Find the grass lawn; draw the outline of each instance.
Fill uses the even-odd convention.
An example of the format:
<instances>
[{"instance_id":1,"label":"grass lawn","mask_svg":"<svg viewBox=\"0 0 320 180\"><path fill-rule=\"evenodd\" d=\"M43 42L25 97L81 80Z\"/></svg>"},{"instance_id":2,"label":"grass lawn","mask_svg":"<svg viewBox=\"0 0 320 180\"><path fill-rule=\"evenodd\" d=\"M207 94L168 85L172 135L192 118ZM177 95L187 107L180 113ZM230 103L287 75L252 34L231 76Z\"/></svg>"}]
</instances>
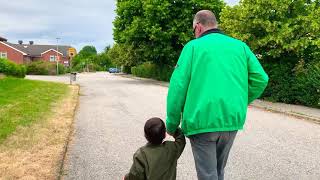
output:
<instances>
[{"instance_id":1,"label":"grass lawn","mask_svg":"<svg viewBox=\"0 0 320 180\"><path fill-rule=\"evenodd\" d=\"M64 84L47 82L28 80L24 79L10 78L0 79L0 144L11 134L20 126L26 126L30 125L34 122L39 121L45 118L50 114L52 105L60 100L68 91L68 86Z\"/></svg>"}]
</instances>

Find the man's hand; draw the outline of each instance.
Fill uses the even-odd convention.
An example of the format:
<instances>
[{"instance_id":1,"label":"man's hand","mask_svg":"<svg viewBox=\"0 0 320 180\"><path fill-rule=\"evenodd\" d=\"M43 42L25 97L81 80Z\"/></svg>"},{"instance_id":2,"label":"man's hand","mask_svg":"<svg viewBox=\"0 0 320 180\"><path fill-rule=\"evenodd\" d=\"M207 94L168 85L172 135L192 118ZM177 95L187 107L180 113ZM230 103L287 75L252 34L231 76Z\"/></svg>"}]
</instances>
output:
<instances>
[{"instance_id":1,"label":"man's hand","mask_svg":"<svg viewBox=\"0 0 320 180\"><path fill-rule=\"evenodd\" d=\"M180 127L178 127L175 131L174 133L168 132L169 131L166 132L168 136L169 135L174 137L174 138L178 135L182 133L182 131Z\"/></svg>"},{"instance_id":2,"label":"man's hand","mask_svg":"<svg viewBox=\"0 0 320 180\"><path fill-rule=\"evenodd\" d=\"M174 136L175 134L176 133L171 134L171 133L167 131L166 134L170 136Z\"/></svg>"}]
</instances>

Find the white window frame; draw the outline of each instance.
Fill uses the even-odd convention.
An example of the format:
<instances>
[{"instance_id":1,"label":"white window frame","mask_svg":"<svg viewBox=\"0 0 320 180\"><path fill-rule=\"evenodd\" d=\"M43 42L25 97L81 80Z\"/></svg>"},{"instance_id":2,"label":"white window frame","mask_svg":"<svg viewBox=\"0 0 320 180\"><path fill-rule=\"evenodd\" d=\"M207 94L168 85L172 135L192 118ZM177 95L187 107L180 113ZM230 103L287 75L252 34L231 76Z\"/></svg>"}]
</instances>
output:
<instances>
[{"instance_id":1,"label":"white window frame","mask_svg":"<svg viewBox=\"0 0 320 180\"><path fill-rule=\"evenodd\" d=\"M51 62L55 62L56 60L56 56L54 55L50 55L50 57L49 61Z\"/></svg>"},{"instance_id":2,"label":"white window frame","mask_svg":"<svg viewBox=\"0 0 320 180\"><path fill-rule=\"evenodd\" d=\"M0 52L0 58L4 58L7 59L7 52Z\"/></svg>"}]
</instances>

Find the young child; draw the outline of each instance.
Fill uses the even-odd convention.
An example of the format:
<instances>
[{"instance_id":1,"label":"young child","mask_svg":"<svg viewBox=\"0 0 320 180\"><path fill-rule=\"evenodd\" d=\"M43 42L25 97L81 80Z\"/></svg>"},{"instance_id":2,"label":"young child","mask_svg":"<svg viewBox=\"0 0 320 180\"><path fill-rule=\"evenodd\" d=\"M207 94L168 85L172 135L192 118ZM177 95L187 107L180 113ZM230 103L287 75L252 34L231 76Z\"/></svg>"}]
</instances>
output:
<instances>
[{"instance_id":1,"label":"young child","mask_svg":"<svg viewBox=\"0 0 320 180\"><path fill-rule=\"evenodd\" d=\"M175 141L163 141L166 136L166 130L164 122L159 118L150 118L145 124L144 128L145 138L147 139L148 143L144 146L138 149L135 153L133 157L133 163L131 167L130 172L123 178L126 180L176 180L176 173L177 161L184 149L186 141L181 129L177 129L176 133L174 135Z\"/></svg>"}]
</instances>

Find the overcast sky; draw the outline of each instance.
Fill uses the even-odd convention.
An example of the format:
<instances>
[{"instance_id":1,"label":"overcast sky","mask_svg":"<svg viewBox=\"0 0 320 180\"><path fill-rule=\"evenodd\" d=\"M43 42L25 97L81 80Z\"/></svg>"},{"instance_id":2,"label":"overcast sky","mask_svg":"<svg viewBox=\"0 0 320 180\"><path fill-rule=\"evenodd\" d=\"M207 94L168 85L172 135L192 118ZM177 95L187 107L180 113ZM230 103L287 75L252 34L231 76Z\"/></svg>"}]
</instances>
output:
<instances>
[{"instance_id":1,"label":"overcast sky","mask_svg":"<svg viewBox=\"0 0 320 180\"><path fill-rule=\"evenodd\" d=\"M115 16L115 0L58 0L54 1L50 0L0 0L0 36L7 38L9 42L15 43L19 40L23 40L25 42L32 40L37 44L56 44L56 37L60 37L59 44L70 45L80 50L85 45L94 45L98 51L102 51L105 46L114 44L113 43L112 27L113 28L112 22ZM236 4L240 0L224 0L230 5Z\"/></svg>"}]
</instances>

